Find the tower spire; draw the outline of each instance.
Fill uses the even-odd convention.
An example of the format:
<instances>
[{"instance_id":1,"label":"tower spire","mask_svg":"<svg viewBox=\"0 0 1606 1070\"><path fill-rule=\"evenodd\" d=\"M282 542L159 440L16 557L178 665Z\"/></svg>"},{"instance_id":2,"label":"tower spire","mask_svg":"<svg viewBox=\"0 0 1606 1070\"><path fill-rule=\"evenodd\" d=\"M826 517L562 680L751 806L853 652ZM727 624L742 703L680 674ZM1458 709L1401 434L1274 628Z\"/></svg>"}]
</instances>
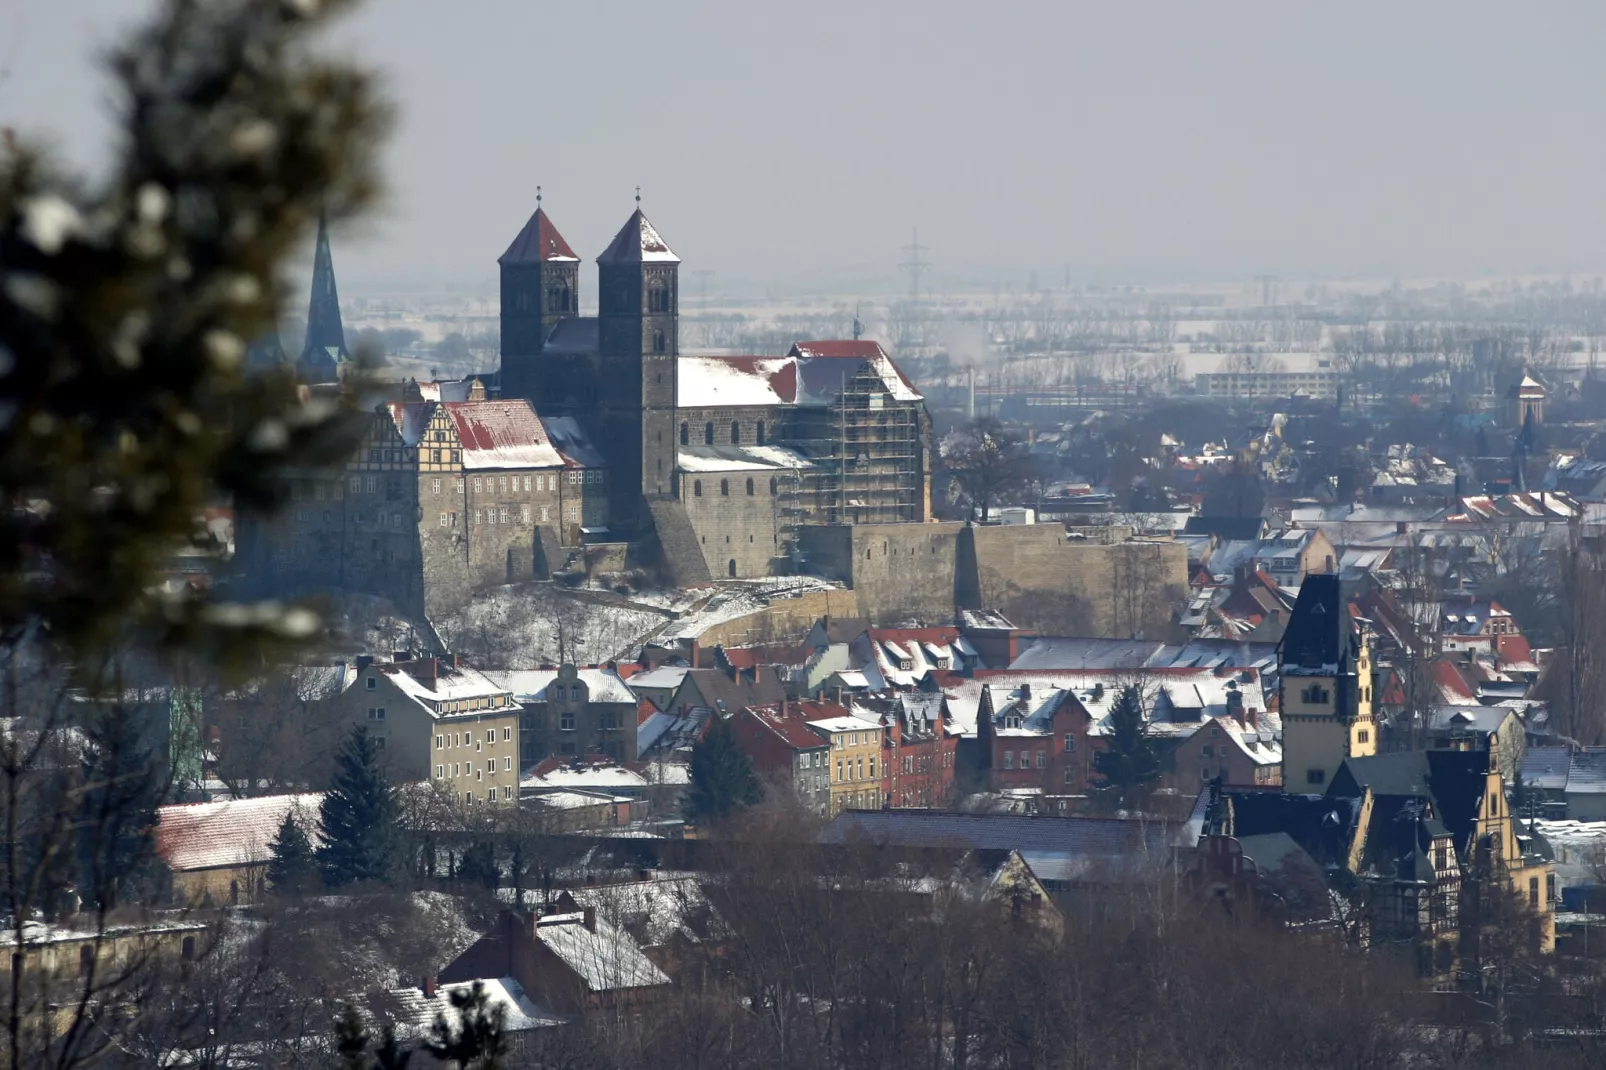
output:
<instances>
[{"instance_id":1,"label":"tower spire","mask_svg":"<svg viewBox=\"0 0 1606 1070\"><path fill-rule=\"evenodd\" d=\"M320 212L307 321L306 340L297 366L303 381L310 383L337 382L342 366L351 361L346 345L325 215Z\"/></svg>"}]
</instances>

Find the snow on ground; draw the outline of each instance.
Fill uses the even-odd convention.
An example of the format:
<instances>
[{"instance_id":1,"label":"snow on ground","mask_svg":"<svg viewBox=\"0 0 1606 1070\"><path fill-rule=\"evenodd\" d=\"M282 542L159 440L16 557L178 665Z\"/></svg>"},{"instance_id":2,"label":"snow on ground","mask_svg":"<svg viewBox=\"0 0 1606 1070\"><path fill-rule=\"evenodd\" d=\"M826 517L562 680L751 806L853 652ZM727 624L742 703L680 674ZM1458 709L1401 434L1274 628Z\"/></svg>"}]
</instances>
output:
<instances>
[{"instance_id":1,"label":"snow on ground","mask_svg":"<svg viewBox=\"0 0 1606 1070\"><path fill-rule=\"evenodd\" d=\"M667 626L661 634L661 639L696 638L714 626L760 611L773 600L809 592L839 589L840 585L816 577L776 577L757 580L725 582L719 584L714 594L704 606Z\"/></svg>"},{"instance_id":2,"label":"snow on ground","mask_svg":"<svg viewBox=\"0 0 1606 1070\"><path fill-rule=\"evenodd\" d=\"M465 609L435 622L443 641L453 650L467 655L483 666L504 669L529 669L568 660L581 664L598 664L630 654L644 637L665 623L666 613L650 606L634 605L580 591L571 591L545 584L523 584L496 588L480 593Z\"/></svg>"}]
</instances>

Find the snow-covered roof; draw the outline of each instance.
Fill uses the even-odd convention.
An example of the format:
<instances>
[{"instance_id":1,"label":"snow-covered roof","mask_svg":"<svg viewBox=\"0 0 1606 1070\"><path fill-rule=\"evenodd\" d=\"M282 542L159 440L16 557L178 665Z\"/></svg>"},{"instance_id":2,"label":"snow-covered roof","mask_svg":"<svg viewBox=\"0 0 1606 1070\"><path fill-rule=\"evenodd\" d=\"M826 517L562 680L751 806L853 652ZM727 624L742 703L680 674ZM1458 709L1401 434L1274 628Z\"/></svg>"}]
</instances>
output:
<instances>
[{"instance_id":1,"label":"snow-covered roof","mask_svg":"<svg viewBox=\"0 0 1606 1070\"><path fill-rule=\"evenodd\" d=\"M1089 734L1104 734L1107 718L1123 687L1132 683L1142 692L1155 734L1186 735L1208 718L1227 714L1227 695L1236 691L1246 714L1253 713L1262 724L1281 726L1275 714L1268 713L1258 674L1253 670L1185 669L1121 669L1117 670L1007 671L978 670L974 677L950 677L941 683L952 723L967 736L975 734L977 713L984 690L988 691L996 719L1001 721L1010 709L1021 719L1021 732L1042 734L1051 731L1051 717L1067 697L1072 697L1090 714Z\"/></svg>"},{"instance_id":2,"label":"snow-covered roof","mask_svg":"<svg viewBox=\"0 0 1606 1070\"><path fill-rule=\"evenodd\" d=\"M443 663L437 663L437 674L426 682L407 670L409 666L418 667L418 661L373 666L374 670L381 673L401 691L437 717L462 713L481 714L519 708L508 690L480 671L467 667L453 668ZM484 700L487 705L477 705L477 700Z\"/></svg>"},{"instance_id":3,"label":"snow-covered roof","mask_svg":"<svg viewBox=\"0 0 1606 1070\"><path fill-rule=\"evenodd\" d=\"M637 943L627 934L602 917L594 917L594 928L588 928L581 913L551 915L538 919L534 935L581 978L590 992L605 992L670 984L669 979L645 954Z\"/></svg>"},{"instance_id":4,"label":"snow-covered roof","mask_svg":"<svg viewBox=\"0 0 1606 1070\"><path fill-rule=\"evenodd\" d=\"M606 792L596 792L577 788L568 790L545 792L528 797L526 801L532 805L557 810L583 809L596 806L609 805L615 802L630 802L634 800L627 796L615 796Z\"/></svg>"},{"instance_id":5,"label":"snow-covered roof","mask_svg":"<svg viewBox=\"0 0 1606 1070\"><path fill-rule=\"evenodd\" d=\"M728 407L789 405L797 401L797 362L789 357L731 356L681 356L677 364L677 407L684 408Z\"/></svg>"},{"instance_id":6,"label":"snow-covered roof","mask_svg":"<svg viewBox=\"0 0 1606 1070\"><path fill-rule=\"evenodd\" d=\"M450 402L443 404L453 422L463 448L462 459L463 467L468 470L524 468L564 468L564 461L549 439L546 429L527 400L511 400Z\"/></svg>"},{"instance_id":7,"label":"snow-covered roof","mask_svg":"<svg viewBox=\"0 0 1606 1070\"><path fill-rule=\"evenodd\" d=\"M510 692L522 703L547 702L546 688L558 677L559 670L554 669L487 672L485 676ZM587 700L593 703L627 703L634 705L637 699L623 679L609 668L576 668L576 680L585 687Z\"/></svg>"},{"instance_id":8,"label":"snow-covered roof","mask_svg":"<svg viewBox=\"0 0 1606 1070\"><path fill-rule=\"evenodd\" d=\"M656 668L637 673L628 678L627 685L634 691L638 689L673 689L679 686L688 670L687 666L660 665Z\"/></svg>"},{"instance_id":9,"label":"snow-covered roof","mask_svg":"<svg viewBox=\"0 0 1606 1070\"><path fill-rule=\"evenodd\" d=\"M451 994L460 991L470 991L477 982L484 989L487 1011L502 1010L504 1029L511 1033L566 1024L565 1019L532 1001L517 980L509 977L440 984L432 998L416 987L387 990L380 1001L369 1000L369 1009L395 1025L399 1039L413 1039L428 1034L440 1014L452 1015Z\"/></svg>"},{"instance_id":10,"label":"snow-covered roof","mask_svg":"<svg viewBox=\"0 0 1606 1070\"><path fill-rule=\"evenodd\" d=\"M681 471L693 473L798 470L813 467L813 463L792 449L771 445L755 446L681 446L678 451L677 464Z\"/></svg>"},{"instance_id":11,"label":"snow-covered roof","mask_svg":"<svg viewBox=\"0 0 1606 1070\"><path fill-rule=\"evenodd\" d=\"M577 763L539 772L533 771L525 774L520 781L520 789L578 789L600 791L611 789L645 789L650 782L641 774L619 765L595 765L591 763Z\"/></svg>"},{"instance_id":12,"label":"snow-covered roof","mask_svg":"<svg viewBox=\"0 0 1606 1070\"><path fill-rule=\"evenodd\" d=\"M659 947L678 936L692 943L701 942L709 931L723 929L698 881L690 877L672 877L568 889L565 894L581 907L593 909L599 919L632 932L645 947Z\"/></svg>"},{"instance_id":13,"label":"snow-covered roof","mask_svg":"<svg viewBox=\"0 0 1606 1070\"><path fill-rule=\"evenodd\" d=\"M287 813L294 812L298 823L315 845L321 841L321 793L280 795L161 806L157 811L157 854L172 871L184 871L265 863L271 855L270 848Z\"/></svg>"},{"instance_id":14,"label":"snow-covered roof","mask_svg":"<svg viewBox=\"0 0 1606 1070\"><path fill-rule=\"evenodd\" d=\"M853 731L879 731L879 724L861 717L850 715L807 721L811 727L830 733Z\"/></svg>"}]
</instances>

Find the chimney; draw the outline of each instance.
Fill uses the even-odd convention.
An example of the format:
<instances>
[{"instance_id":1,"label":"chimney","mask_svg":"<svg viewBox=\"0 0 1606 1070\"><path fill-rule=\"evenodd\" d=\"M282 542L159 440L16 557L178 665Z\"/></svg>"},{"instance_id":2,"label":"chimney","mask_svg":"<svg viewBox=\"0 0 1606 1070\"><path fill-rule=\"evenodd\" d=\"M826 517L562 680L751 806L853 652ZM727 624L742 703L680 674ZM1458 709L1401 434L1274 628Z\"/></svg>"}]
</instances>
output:
<instances>
[{"instance_id":1,"label":"chimney","mask_svg":"<svg viewBox=\"0 0 1606 1070\"><path fill-rule=\"evenodd\" d=\"M423 994L426 999L433 999L437 993L438 987L437 975L430 974L423 977L420 987Z\"/></svg>"},{"instance_id":2,"label":"chimney","mask_svg":"<svg viewBox=\"0 0 1606 1070\"><path fill-rule=\"evenodd\" d=\"M585 928L589 931L594 933L596 930L596 913L594 907L586 906L583 912L583 923Z\"/></svg>"},{"instance_id":3,"label":"chimney","mask_svg":"<svg viewBox=\"0 0 1606 1070\"><path fill-rule=\"evenodd\" d=\"M1239 720L1243 719L1245 708L1243 693L1236 687L1229 686L1226 695L1226 717Z\"/></svg>"}]
</instances>

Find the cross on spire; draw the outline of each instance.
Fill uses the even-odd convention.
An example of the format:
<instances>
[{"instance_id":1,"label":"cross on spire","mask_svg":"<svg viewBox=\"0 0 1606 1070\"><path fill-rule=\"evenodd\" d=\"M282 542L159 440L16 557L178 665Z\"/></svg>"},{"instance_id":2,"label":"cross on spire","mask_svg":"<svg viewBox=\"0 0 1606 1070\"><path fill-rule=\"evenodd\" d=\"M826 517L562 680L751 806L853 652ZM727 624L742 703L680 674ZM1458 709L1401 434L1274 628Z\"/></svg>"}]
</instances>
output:
<instances>
[{"instance_id":1,"label":"cross on spire","mask_svg":"<svg viewBox=\"0 0 1606 1070\"><path fill-rule=\"evenodd\" d=\"M641 188L638 184L635 188L635 201L639 208L641 201Z\"/></svg>"},{"instance_id":2,"label":"cross on spire","mask_svg":"<svg viewBox=\"0 0 1606 1070\"><path fill-rule=\"evenodd\" d=\"M538 211L541 204L542 198L542 187L538 183L537 188L537 194L536 198L538 206Z\"/></svg>"}]
</instances>

